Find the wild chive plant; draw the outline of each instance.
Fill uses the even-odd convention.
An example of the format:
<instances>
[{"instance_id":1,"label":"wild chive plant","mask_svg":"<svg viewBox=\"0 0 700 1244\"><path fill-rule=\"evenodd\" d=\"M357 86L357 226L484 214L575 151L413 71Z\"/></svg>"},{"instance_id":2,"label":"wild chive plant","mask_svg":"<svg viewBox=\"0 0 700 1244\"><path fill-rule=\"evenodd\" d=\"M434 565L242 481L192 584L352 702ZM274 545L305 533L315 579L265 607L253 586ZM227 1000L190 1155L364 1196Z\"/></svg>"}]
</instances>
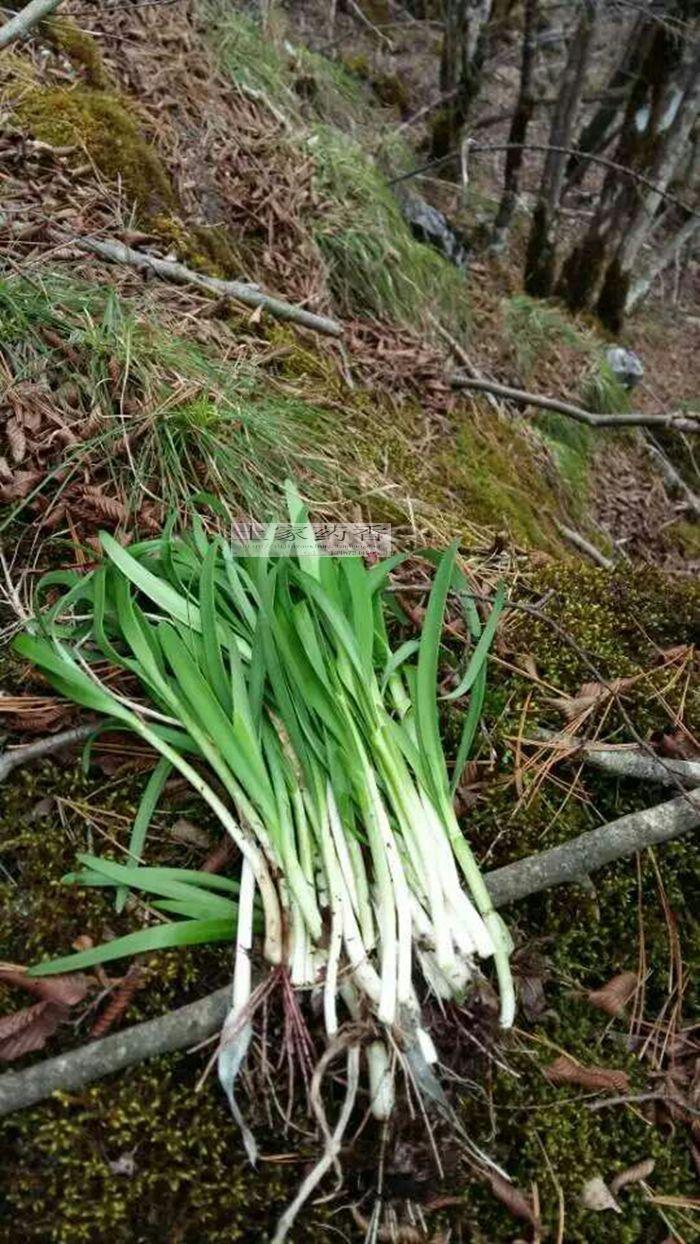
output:
<instances>
[{"instance_id":1,"label":"wild chive plant","mask_svg":"<svg viewBox=\"0 0 700 1244\"><path fill-rule=\"evenodd\" d=\"M79 884L116 886L120 904L131 887L152 895L152 907L175 920L31 969L37 975L84 967L149 948L236 938L232 1005L218 1067L237 1120L233 1084L251 1036L251 944L260 930L264 959L287 973L292 987L321 990L327 1038L334 1040L345 1017L373 1020L375 1034L366 1054L374 1110L385 1117L393 1103L388 1032L402 1031L427 1063L438 1057L420 1019L419 980L442 999L460 998L473 977L476 959L493 956L500 984L502 1024L510 1025L515 1008L507 937L452 808L453 789L471 746L483 702L487 653L503 600L501 593L484 630L456 562L456 542L439 558L421 636L392 648L385 620L392 596L384 590L400 554L368 568L359 557L319 556L305 511L293 487L286 487L290 518L306 535L295 556L238 557L221 538L209 538L199 522L182 538L169 531L126 549L103 534L104 563L87 575L48 574L43 585L63 591L15 645L64 695L141 736L160 756L133 827L129 866L83 856ZM148 824L170 770L181 773L210 807L241 853L239 881L140 865ZM445 605L450 589L460 595L475 643L468 665L447 699L472 693L451 784L440 738L436 684ZM95 662L106 660L138 680L138 700L99 680ZM245 1146L253 1153L252 1137L244 1127Z\"/></svg>"}]
</instances>

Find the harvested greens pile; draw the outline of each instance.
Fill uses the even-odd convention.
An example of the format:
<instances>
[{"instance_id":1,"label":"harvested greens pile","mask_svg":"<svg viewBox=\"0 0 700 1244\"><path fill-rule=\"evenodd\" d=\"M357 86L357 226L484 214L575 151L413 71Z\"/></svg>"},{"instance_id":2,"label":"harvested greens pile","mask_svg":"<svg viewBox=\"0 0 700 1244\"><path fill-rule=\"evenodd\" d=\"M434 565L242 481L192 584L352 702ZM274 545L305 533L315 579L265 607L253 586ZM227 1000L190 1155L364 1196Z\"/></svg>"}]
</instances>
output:
<instances>
[{"instance_id":1,"label":"harvested greens pile","mask_svg":"<svg viewBox=\"0 0 700 1244\"><path fill-rule=\"evenodd\" d=\"M284 966L294 988L321 990L326 1034L332 1043L345 1021L370 1022L375 1036L365 1047L374 1114L386 1118L392 1107L396 1040L426 1065L438 1057L421 1020L418 992L427 988L442 999L461 998L479 959L493 956L500 986L502 1024L512 1023L514 1004L507 936L454 814L451 785L441 744L436 686L444 611L449 590L459 594L473 640L470 659L449 698L471 694L453 774L454 786L468 754L483 701L486 655L500 608L495 607L483 631L452 545L439 559L420 637L391 648L386 619L399 609L387 583L401 556L367 567L358 556L319 556L302 502L288 485L289 516L301 533L295 556L235 556L223 538L209 538L199 520L185 537L166 533L125 550L110 535L102 535L105 562L86 576L64 571L46 576L40 592L59 593L16 647L67 697L136 733L160 755L133 826L128 866L88 856L72 879L83 885L115 886L120 908L130 888L151 895L151 906L170 919L90 950L33 968L36 974L79 968L152 948L236 939L232 1003L219 1054L219 1074L252 1157L255 1145L234 1101L233 1084L249 1045L254 998L250 952L258 930L266 963ZM148 823L172 770L184 776L212 810L241 853L238 880L190 871L142 866ZM349 1052L357 1080L357 1047Z\"/></svg>"}]
</instances>

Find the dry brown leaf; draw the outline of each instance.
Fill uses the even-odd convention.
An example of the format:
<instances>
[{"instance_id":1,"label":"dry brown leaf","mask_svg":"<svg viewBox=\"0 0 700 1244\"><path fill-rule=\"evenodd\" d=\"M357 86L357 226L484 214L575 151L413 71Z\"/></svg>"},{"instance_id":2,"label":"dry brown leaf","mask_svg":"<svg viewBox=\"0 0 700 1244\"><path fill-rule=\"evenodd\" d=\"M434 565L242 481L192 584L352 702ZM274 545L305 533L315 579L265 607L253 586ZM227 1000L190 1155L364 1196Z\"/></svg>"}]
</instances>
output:
<instances>
[{"instance_id":1,"label":"dry brown leaf","mask_svg":"<svg viewBox=\"0 0 700 1244\"><path fill-rule=\"evenodd\" d=\"M22 989L40 999L67 1008L77 1004L83 1000L92 986L90 978L82 973L66 973L48 977L29 977L25 968L20 965L1 963L0 968L0 982Z\"/></svg>"},{"instance_id":2,"label":"dry brown leaf","mask_svg":"<svg viewBox=\"0 0 700 1244\"><path fill-rule=\"evenodd\" d=\"M625 1071L601 1067L581 1065L564 1053L543 1070L545 1076L553 1085L574 1084L592 1091L609 1090L619 1093L625 1093L629 1087L629 1077Z\"/></svg>"},{"instance_id":3,"label":"dry brown leaf","mask_svg":"<svg viewBox=\"0 0 700 1244\"><path fill-rule=\"evenodd\" d=\"M661 650L658 654L658 663L667 664L683 660L693 653L693 645L680 644Z\"/></svg>"},{"instance_id":4,"label":"dry brown leaf","mask_svg":"<svg viewBox=\"0 0 700 1244\"><path fill-rule=\"evenodd\" d=\"M615 1197L619 1191L627 1185L647 1179L653 1172L655 1168L655 1160L651 1158L647 1158L618 1173L610 1182L610 1191Z\"/></svg>"},{"instance_id":5,"label":"dry brown leaf","mask_svg":"<svg viewBox=\"0 0 700 1244\"><path fill-rule=\"evenodd\" d=\"M588 992L587 999L594 1006L612 1016L618 1016L624 1013L625 1007L634 995L638 985L638 977L635 972L627 971L614 976L601 988Z\"/></svg>"},{"instance_id":6,"label":"dry brown leaf","mask_svg":"<svg viewBox=\"0 0 700 1244\"><path fill-rule=\"evenodd\" d=\"M82 490L82 499L101 516L117 523L127 522L128 514L126 508L118 498L104 496L99 489L93 486L87 485Z\"/></svg>"},{"instance_id":7,"label":"dry brown leaf","mask_svg":"<svg viewBox=\"0 0 700 1244\"><path fill-rule=\"evenodd\" d=\"M546 1000L543 979L539 976L529 975L527 976L518 976L517 980L519 997L526 1018L531 1022L540 1018L546 1009Z\"/></svg>"},{"instance_id":8,"label":"dry brown leaf","mask_svg":"<svg viewBox=\"0 0 700 1244\"><path fill-rule=\"evenodd\" d=\"M66 1018L68 1011L66 1007L44 1000L14 1013L0 1018L0 1060L13 1061L28 1053L42 1049L61 1021Z\"/></svg>"},{"instance_id":9,"label":"dry brown leaf","mask_svg":"<svg viewBox=\"0 0 700 1244\"><path fill-rule=\"evenodd\" d=\"M617 1213L622 1212L606 1183L601 1176L594 1176L585 1183L581 1195L581 1201L585 1208L597 1212L612 1210Z\"/></svg>"},{"instance_id":10,"label":"dry brown leaf","mask_svg":"<svg viewBox=\"0 0 700 1244\"><path fill-rule=\"evenodd\" d=\"M179 841L209 851L213 842L210 834L184 817L180 817L172 826L169 832L170 836Z\"/></svg>"},{"instance_id":11,"label":"dry brown leaf","mask_svg":"<svg viewBox=\"0 0 700 1244\"><path fill-rule=\"evenodd\" d=\"M43 478L43 472L35 470L15 471L11 480L0 487L0 500L7 502L24 499L29 493Z\"/></svg>"},{"instance_id":12,"label":"dry brown leaf","mask_svg":"<svg viewBox=\"0 0 700 1244\"><path fill-rule=\"evenodd\" d=\"M526 1221L535 1227L538 1225L536 1216L532 1205L526 1196L513 1184L506 1179L495 1170L489 1170L487 1177L488 1181L494 1194L506 1207L512 1215Z\"/></svg>"},{"instance_id":13,"label":"dry brown leaf","mask_svg":"<svg viewBox=\"0 0 700 1244\"><path fill-rule=\"evenodd\" d=\"M235 858L236 850L230 837L226 836L210 853L201 865L200 871L210 873L217 873L223 870Z\"/></svg>"},{"instance_id":14,"label":"dry brown leaf","mask_svg":"<svg viewBox=\"0 0 700 1244\"><path fill-rule=\"evenodd\" d=\"M514 659L514 663L534 680L539 681L539 673L536 664L535 659L531 653L517 653Z\"/></svg>"},{"instance_id":15,"label":"dry brown leaf","mask_svg":"<svg viewBox=\"0 0 700 1244\"><path fill-rule=\"evenodd\" d=\"M21 463L24 459L26 455L26 435L22 425L16 417L8 418L5 428L6 435L12 458L15 464Z\"/></svg>"},{"instance_id":16,"label":"dry brown leaf","mask_svg":"<svg viewBox=\"0 0 700 1244\"><path fill-rule=\"evenodd\" d=\"M663 733L657 746L657 750L660 755L671 759L696 760L700 758L697 746L684 730L679 727L673 730L669 730Z\"/></svg>"},{"instance_id":17,"label":"dry brown leaf","mask_svg":"<svg viewBox=\"0 0 700 1244\"><path fill-rule=\"evenodd\" d=\"M567 721L571 721L585 713L589 712L599 705L609 700L613 695L617 695L633 683L635 679L627 678L616 678L605 684L595 681L582 684L577 695L573 697L559 697L551 698L548 702L560 711Z\"/></svg>"}]
</instances>

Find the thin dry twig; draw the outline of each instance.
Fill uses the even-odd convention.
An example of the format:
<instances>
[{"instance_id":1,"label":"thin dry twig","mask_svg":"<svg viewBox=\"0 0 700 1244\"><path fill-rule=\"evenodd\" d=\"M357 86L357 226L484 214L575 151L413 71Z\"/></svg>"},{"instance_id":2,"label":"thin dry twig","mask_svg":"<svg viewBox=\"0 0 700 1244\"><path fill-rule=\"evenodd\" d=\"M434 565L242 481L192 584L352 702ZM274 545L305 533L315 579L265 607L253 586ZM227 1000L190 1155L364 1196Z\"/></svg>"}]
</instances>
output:
<instances>
[{"instance_id":1,"label":"thin dry twig","mask_svg":"<svg viewBox=\"0 0 700 1244\"><path fill-rule=\"evenodd\" d=\"M604 554L578 531L563 524L555 516L555 523L559 531L569 543L602 568L608 570L614 569L614 562Z\"/></svg>"},{"instance_id":2,"label":"thin dry twig","mask_svg":"<svg viewBox=\"0 0 700 1244\"><path fill-rule=\"evenodd\" d=\"M15 767L52 755L66 748L85 741L96 730L96 724L91 724L70 729L19 748L0 753L0 783L4 780Z\"/></svg>"}]
</instances>

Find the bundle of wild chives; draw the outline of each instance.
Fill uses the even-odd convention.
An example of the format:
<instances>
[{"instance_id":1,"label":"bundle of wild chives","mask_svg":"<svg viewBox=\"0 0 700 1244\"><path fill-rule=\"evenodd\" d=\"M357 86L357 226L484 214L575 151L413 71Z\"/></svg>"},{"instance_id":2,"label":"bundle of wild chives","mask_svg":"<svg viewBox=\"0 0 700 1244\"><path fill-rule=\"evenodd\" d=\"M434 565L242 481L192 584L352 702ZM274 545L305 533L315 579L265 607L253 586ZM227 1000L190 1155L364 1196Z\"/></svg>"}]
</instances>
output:
<instances>
[{"instance_id":1,"label":"bundle of wild chives","mask_svg":"<svg viewBox=\"0 0 700 1244\"><path fill-rule=\"evenodd\" d=\"M132 886L158 896L154 906L181 919L33 969L35 973L62 971L146 948L228 938L236 940L232 1005L220 1056L220 1074L238 1118L232 1086L250 1040L250 950L255 930L261 927L265 960L286 967L294 987L322 989L325 1026L330 1038L340 1026L339 1000L354 1019L373 1015L376 1024L411 1030L428 1062L437 1056L421 1024L416 982L420 976L440 998L460 997L474 973L475 960L493 955L500 985L502 1024L512 1023L514 999L508 961L509 940L455 816L438 724L437 671L446 599L451 588L461 594L476 641L468 667L450 697L472 693L456 764L461 771L472 741L483 699L486 657L501 601L483 631L456 562L456 544L439 559L421 636L392 649L385 622L387 581L400 557L367 568L359 557L320 557L300 499L288 486L289 517L304 535L295 557L235 557L222 538L208 538L199 522L187 537L164 536L125 549L103 534L104 563L87 576L48 575L43 586L64 589L56 602L39 613L34 632L17 640L17 650L41 668L56 688L78 703L132 730L161 754L135 821L128 867L84 856L81 884L117 885L119 903ZM241 883L139 866L150 817L172 768L184 776L209 806L241 852ZM378 1037L368 1046L368 1068L374 1112L385 1117L393 1101L386 1043ZM105 659L135 676L142 691L137 703L98 678L93 664Z\"/></svg>"}]
</instances>

